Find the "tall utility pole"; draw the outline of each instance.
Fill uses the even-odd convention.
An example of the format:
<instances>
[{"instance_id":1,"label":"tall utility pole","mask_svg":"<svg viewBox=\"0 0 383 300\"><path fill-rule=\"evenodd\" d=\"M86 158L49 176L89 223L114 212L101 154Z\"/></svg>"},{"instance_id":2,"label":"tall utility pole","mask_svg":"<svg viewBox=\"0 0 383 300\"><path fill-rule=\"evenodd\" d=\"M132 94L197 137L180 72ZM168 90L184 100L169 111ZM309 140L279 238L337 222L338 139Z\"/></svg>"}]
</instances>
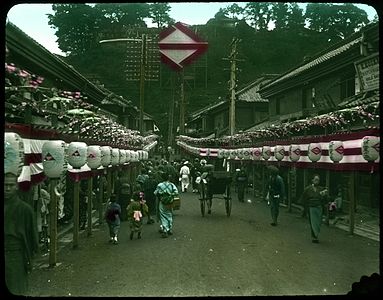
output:
<instances>
[{"instance_id":1,"label":"tall utility pole","mask_svg":"<svg viewBox=\"0 0 383 300\"><path fill-rule=\"evenodd\" d=\"M185 132L185 110L184 91L184 69L182 69L182 71L180 73L180 116L179 120L180 124L179 132L180 134L184 134Z\"/></svg>"},{"instance_id":2,"label":"tall utility pole","mask_svg":"<svg viewBox=\"0 0 383 300\"><path fill-rule=\"evenodd\" d=\"M142 34L141 42L142 42L141 52L141 56L140 77L140 111L139 126L139 130L142 135L144 132L144 122L143 118L144 106L144 95L145 75L146 55L146 35Z\"/></svg>"},{"instance_id":3,"label":"tall utility pole","mask_svg":"<svg viewBox=\"0 0 383 300\"><path fill-rule=\"evenodd\" d=\"M173 137L174 117L174 106L175 100L174 81L174 73L171 73L171 97L169 97L169 107L168 126L168 145L171 146L172 146L173 142Z\"/></svg>"},{"instance_id":4,"label":"tall utility pole","mask_svg":"<svg viewBox=\"0 0 383 300\"><path fill-rule=\"evenodd\" d=\"M237 69L236 64L237 61L244 61L242 60L237 59L237 44L242 40L235 38L232 39L231 45L232 49L229 58L224 58L224 60L228 60L231 62L230 75L230 87L229 89L231 93L230 101L229 114L229 131L230 135L234 135L235 133L235 124L236 120L235 117L235 99L236 89L235 91L236 85L236 73Z\"/></svg>"}]
</instances>

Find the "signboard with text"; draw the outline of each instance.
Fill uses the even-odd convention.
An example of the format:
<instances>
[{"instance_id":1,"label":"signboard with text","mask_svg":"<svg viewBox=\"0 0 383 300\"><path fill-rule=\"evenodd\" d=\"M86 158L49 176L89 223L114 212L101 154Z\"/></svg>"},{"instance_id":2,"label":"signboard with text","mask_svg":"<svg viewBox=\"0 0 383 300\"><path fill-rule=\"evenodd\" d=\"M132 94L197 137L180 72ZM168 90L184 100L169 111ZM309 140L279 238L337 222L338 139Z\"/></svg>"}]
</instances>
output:
<instances>
[{"instance_id":1,"label":"signboard with text","mask_svg":"<svg viewBox=\"0 0 383 300\"><path fill-rule=\"evenodd\" d=\"M379 54L374 54L362 60L355 62L355 67L359 78L360 84L360 91L366 91L370 90L379 89Z\"/></svg>"}]
</instances>

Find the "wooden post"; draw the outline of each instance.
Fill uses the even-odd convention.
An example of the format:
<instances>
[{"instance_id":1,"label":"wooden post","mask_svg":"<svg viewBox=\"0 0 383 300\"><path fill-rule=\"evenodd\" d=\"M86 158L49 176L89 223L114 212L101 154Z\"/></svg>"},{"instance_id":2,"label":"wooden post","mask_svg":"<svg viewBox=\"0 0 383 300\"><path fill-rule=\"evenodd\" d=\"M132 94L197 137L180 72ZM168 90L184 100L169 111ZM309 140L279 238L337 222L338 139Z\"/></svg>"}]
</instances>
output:
<instances>
[{"instance_id":1,"label":"wooden post","mask_svg":"<svg viewBox=\"0 0 383 300\"><path fill-rule=\"evenodd\" d=\"M73 223L74 221L73 228L73 249L78 248L79 232L79 197L80 181L75 181L74 184L74 194L73 213Z\"/></svg>"},{"instance_id":2,"label":"wooden post","mask_svg":"<svg viewBox=\"0 0 383 300\"><path fill-rule=\"evenodd\" d=\"M174 147L173 146L173 137L174 117L174 106L175 100L174 81L174 74L172 71L171 76L171 91L172 95L169 98L169 107L168 126L168 146Z\"/></svg>"},{"instance_id":3,"label":"wooden post","mask_svg":"<svg viewBox=\"0 0 383 300\"><path fill-rule=\"evenodd\" d=\"M93 191L92 193L93 187L93 174L92 174L89 180L88 185L88 194L87 213L87 236L91 236L92 234L92 201Z\"/></svg>"},{"instance_id":4,"label":"wooden post","mask_svg":"<svg viewBox=\"0 0 383 300\"><path fill-rule=\"evenodd\" d=\"M139 130L143 135L144 129L144 122L143 118L144 108L144 96L145 76L146 55L146 35L142 33L142 40L141 57L140 78L140 104L139 125Z\"/></svg>"},{"instance_id":5,"label":"wooden post","mask_svg":"<svg viewBox=\"0 0 383 300\"><path fill-rule=\"evenodd\" d=\"M288 203L287 204L288 208L288 212L291 212L292 204L291 206L292 200L292 171L290 167L288 171L288 175L287 194L287 199Z\"/></svg>"},{"instance_id":6,"label":"wooden post","mask_svg":"<svg viewBox=\"0 0 383 300\"><path fill-rule=\"evenodd\" d=\"M98 178L100 178L99 183L99 199L98 203L99 219L99 224L100 226L103 222L103 213L104 191L104 174L103 174Z\"/></svg>"},{"instance_id":7,"label":"wooden post","mask_svg":"<svg viewBox=\"0 0 383 300\"><path fill-rule=\"evenodd\" d=\"M179 132L180 134L184 134L185 132L185 110L184 91L184 71L182 68L182 70L180 73L180 112L179 123L180 121L179 128Z\"/></svg>"},{"instance_id":8,"label":"wooden post","mask_svg":"<svg viewBox=\"0 0 383 300\"><path fill-rule=\"evenodd\" d=\"M255 181L256 183L255 178L255 172L256 174L255 168L255 164L256 163L252 162L253 178L252 186L253 190L253 198L255 201Z\"/></svg>"},{"instance_id":9,"label":"wooden post","mask_svg":"<svg viewBox=\"0 0 383 300\"><path fill-rule=\"evenodd\" d=\"M57 258L57 198L54 190L57 184L58 184L58 180L56 179L51 179L50 186L50 212L49 210L50 218L50 237L49 252L50 250L49 257L49 267L52 267L56 266Z\"/></svg>"},{"instance_id":10,"label":"wooden post","mask_svg":"<svg viewBox=\"0 0 383 300\"><path fill-rule=\"evenodd\" d=\"M112 193L112 186L111 184L112 176L111 172L112 174L111 168L108 167L107 170L107 188L108 198L110 198Z\"/></svg>"},{"instance_id":11,"label":"wooden post","mask_svg":"<svg viewBox=\"0 0 383 300\"><path fill-rule=\"evenodd\" d=\"M354 234L355 220L355 208L356 204L355 193L355 171L351 171L351 175L349 181L348 189L349 193L349 209L350 217L349 215L350 220L349 225L349 231L352 236Z\"/></svg>"},{"instance_id":12,"label":"wooden post","mask_svg":"<svg viewBox=\"0 0 383 300\"><path fill-rule=\"evenodd\" d=\"M328 196L330 193L330 172L327 168L326 170L326 183L325 187L328 191ZM329 217L330 219L328 205L327 203L325 206L325 213L326 221L326 225L329 225L330 223Z\"/></svg>"},{"instance_id":13,"label":"wooden post","mask_svg":"<svg viewBox=\"0 0 383 300\"><path fill-rule=\"evenodd\" d=\"M262 200L264 200L265 192L265 166L263 163L261 167L262 169Z\"/></svg>"}]
</instances>

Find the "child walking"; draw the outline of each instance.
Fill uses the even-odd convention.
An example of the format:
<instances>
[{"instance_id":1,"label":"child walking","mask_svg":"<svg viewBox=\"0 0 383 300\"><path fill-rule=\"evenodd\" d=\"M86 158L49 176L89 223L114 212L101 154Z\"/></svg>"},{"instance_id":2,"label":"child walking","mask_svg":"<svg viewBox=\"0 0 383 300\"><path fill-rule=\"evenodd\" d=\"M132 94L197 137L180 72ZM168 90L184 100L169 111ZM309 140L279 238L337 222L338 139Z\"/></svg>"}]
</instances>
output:
<instances>
[{"instance_id":1,"label":"child walking","mask_svg":"<svg viewBox=\"0 0 383 300\"><path fill-rule=\"evenodd\" d=\"M116 195L112 193L110 200L110 202L108 203L105 215L105 219L108 225L109 229L110 238L109 242L114 244L118 244L118 233L120 226L120 222L121 209L120 204L116 203L117 199Z\"/></svg>"},{"instance_id":2,"label":"child walking","mask_svg":"<svg viewBox=\"0 0 383 300\"><path fill-rule=\"evenodd\" d=\"M130 240L132 240L134 236L134 233L137 232L137 238L139 239L141 238L143 221L143 217L148 215L148 207L145 202L144 197L144 193L142 192L138 192L134 193L131 201L127 208L127 214L130 226L131 233L130 234Z\"/></svg>"}]
</instances>

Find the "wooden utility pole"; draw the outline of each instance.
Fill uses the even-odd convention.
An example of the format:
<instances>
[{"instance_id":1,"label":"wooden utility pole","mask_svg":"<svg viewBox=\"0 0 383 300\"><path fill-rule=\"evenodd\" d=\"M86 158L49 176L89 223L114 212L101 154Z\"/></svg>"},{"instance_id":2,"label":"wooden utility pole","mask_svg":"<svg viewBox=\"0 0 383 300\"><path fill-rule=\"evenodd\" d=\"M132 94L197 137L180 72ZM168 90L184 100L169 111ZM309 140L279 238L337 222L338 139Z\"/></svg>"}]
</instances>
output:
<instances>
[{"instance_id":1,"label":"wooden utility pole","mask_svg":"<svg viewBox=\"0 0 383 300\"><path fill-rule=\"evenodd\" d=\"M180 123L179 128L179 132L180 134L184 134L185 132L185 110L184 91L184 69L182 69L182 70L179 75L180 75L180 116L179 121Z\"/></svg>"},{"instance_id":2,"label":"wooden utility pole","mask_svg":"<svg viewBox=\"0 0 383 300\"><path fill-rule=\"evenodd\" d=\"M236 80L236 73L237 69L236 64L237 61L242 61L244 60L237 59L237 44L242 40L235 38L232 39L231 45L232 49L229 58L224 58L224 60L228 60L231 62L230 73L230 87L229 89L231 93L230 101L229 116L229 131L230 135L234 135L235 133L235 110Z\"/></svg>"},{"instance_id":3,"label":"wooden utility pole","mask_svg":"<svg viewBox=\"0 0 383 300\"><path fill-rule=\"evenodd\" d=\"M89 177L88 188L88 195L87 212L87 236L91 236L92 234L92 207L93 189L93 171L92 174L90 178Z\"/></svg>"},{"instance_id":4,"label":"wooden utility pole","mask_svg":"<svg viewBox=\"0 0 383 300\"><path fill-rule=\"evenodd\" d=\"M172 94L169 101L169 108L168 127L168 146L172 146L173 148L173 138L174 118L174 102L175 98L174 83L174 73L171 73L171 92Z\"/></svg>"},{"instance_id":5,"label":"wooden utility pole","mask_svg":"<svg viewBox=\"0 0 383 300\"><path fill-rule=\"evenodd\" d=\"M142 33L141 43L142 43L141 52L141 56L140 77L140 109L139 130L142 135L144 131L144 122L143 118L144 106L144 96L145 76L146 55L146 35Z\"/></svg>"}]
</instances>

